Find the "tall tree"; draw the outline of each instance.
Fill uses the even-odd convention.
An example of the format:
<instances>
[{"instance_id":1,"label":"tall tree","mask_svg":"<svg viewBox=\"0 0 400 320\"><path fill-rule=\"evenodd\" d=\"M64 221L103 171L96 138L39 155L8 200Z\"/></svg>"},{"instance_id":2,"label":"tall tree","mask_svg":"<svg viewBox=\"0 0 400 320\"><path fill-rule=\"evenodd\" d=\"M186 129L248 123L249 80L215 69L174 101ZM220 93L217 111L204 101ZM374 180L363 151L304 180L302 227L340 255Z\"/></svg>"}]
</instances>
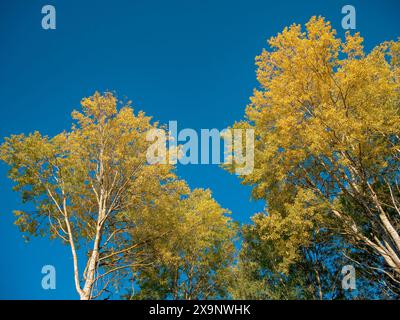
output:
<instances>
[{"instance_id":1,"label":"tall tree","mask_svg":"<svg viewBox=\"0 0 400 320\"><path fill-rule=\"evenodd\" d=\"M23 232L35 235L48 235L53 238L59 238L71 247L73 262L75 287L81 299L91 299L99 296L118 273L140 266L143 262L140 251L148 242L163 236L168 231L156 227L150 224L156 220L163 221L164 225L168 223L163 215L180 196L188 192L186 184L177 179L170 165L148 165L146 161L146 152L151 142L145 140L148 131L158 127L157 123L151 124L151 119L142 112L135 114L129 103L117 109L119 103L111 93L96 94L81 101L82 112L74 111L72 115L75 122L69 132L63 132L52 138L44 136L37 132L27 135L14 135L6 139L1 147L0 158L10 166L9 176L15 183L15 190L20 191L24 202L31 202L37 210L33 212L16 211L16 223ZM132 230L145 230L164 231L156 233L145 239L132 237ZM85 268L79 271L78 254L78 247L86 247ZM134 251L136 259L131 259L128 265L122 265L123 256L128 253L132 256Z\"/></svg>"},{"instance_id":2,"label":"tall tree","mask_svg":"<svg viewBox=\"0 0 400 320\"><path fill-rule=\"evenodd\" d=\"M319 210L333 226L317 223L316 228L329 227L346 236L346 241L382 259L386 265L380 271L399 283L400 275L400 192L398 183L400 158L400 42L390 41L377 46L368 54L364 53L362 37L357 33L353 35L347 32L344 40L337 37L329 22L320 17L313 17L305 26L305 30L299 25L294 24L269 40L270 50L265 50L257 58L257 77L260 87L256 89L246 110L246 120L235 124L236 127L255 129L255 167L252 173L243 177L243 183L253 185L253 197L266 199L269 223L278 226L290 215L306 228L301 242L308 241L314 232L306 229L311 217L300 212L291 212L290 207L301 205L308 210L315 205L321 206ZM344 198L359 210L348 211L343 204ZM294 257L300 252L289 250L288 254ZM295 245L299 239L292 234Z\"/></svg>"}]
</instances>

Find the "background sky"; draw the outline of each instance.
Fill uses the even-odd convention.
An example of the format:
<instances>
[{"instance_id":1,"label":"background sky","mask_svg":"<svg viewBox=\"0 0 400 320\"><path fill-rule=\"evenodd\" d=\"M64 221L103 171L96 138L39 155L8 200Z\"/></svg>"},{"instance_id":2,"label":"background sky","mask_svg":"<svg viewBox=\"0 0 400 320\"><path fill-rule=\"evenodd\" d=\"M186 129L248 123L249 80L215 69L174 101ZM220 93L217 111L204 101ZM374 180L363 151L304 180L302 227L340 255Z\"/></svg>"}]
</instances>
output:
<instances>
[{"instance_id":1,"label":"background sky","mask_svg":"<svg viewBox=\"0 0 400 320\"><path fill-rule=\"evenodd\" d=\"M321 15L328 18L341 36L346 32L341 28L341 8L347 4L355 5L357 16L357 30L364 36L367 51L382 41L396 39L400 34L400 1L316 1L274 1L260 0L226 1L184 0L178 1L118 0L108 1L46 0L0 0L0 140L14 133L28 133L36 130L51 136L71 127L71 110L78 108L80 100L96 91L115 90L119 97L131 99L136 110L142 110L164 124L173 119L178 121L178 129L192 128L199 132L202 127L222 129L241 119L256 82L254 59L266 45L266 40L292 23L306 23L312 15ZM7 178L7 167L0 163L0 243L1 247L0 270L0 299L77 299L72 274L72 261L69 247L47 239L33 239L27 244L15 225L12 210L22 208L18 195L11 190L12 184ZM237 178L214 165L178 166L178 175L188 181L191 187L210 188L219 204L232 211L234 219L247 223L253 214L262 210L263 203L250 200L250 188L242 186ZM41 8L47 4L55 5L57 16L57 30L43 30L41 26ZM42 265L54 265L57 272L56 290L42 290Z\"/></svg>"}]
</instances>

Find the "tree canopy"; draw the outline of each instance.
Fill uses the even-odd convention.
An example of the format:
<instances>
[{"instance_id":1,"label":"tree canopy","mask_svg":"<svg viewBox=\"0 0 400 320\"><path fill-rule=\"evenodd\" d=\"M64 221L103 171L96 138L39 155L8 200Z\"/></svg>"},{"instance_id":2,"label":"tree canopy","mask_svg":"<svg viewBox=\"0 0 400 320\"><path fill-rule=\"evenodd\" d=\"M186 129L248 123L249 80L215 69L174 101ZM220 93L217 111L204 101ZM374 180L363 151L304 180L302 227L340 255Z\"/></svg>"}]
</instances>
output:
<instances>
[{"instance_id":1,"label":"tree canopy","mask_svg":"<svg viewBox=\"0 0 400 320\"><path fill-rule=\"evenodd\" d=\"M358 34L346 33L345 39L339 38L329 22L320 17L314 17L304 26L293 24L268 41L270 48L262 52L256 59L259 88L255 89L244 120L235 124L235 128L250 128L255 130L255 168L251 174L242 176L242 182L253 186L253 196L257 199L266 199L266 215L259 215L254 218L255 237L259 237L260 243L268 247L276 253L271 259L281 272L287 272L292 264L302 260L302 250L314 244L316 236L326 230L334 231L337 235L343 235L347 243L372 255L360 264L372 270L378 270L399 288L400 260L399 160L400 150L400 70L399 65L400 41L390 41L377 45L368 55L363 49L363 38Z\"/></svg>"},{"instance_id":2,"label":"tree canopy","mask_svg":"<svg viewBox=\"0 0 400 320\"><path fill-rule=\"evenodd\" d=\"M0 158L10 166L9 177L16 182L14 189L20 192L24 202L32 203L36 210L27 212L15 210L16 223L24 233L59 238L71 247L74 267L74 277L76 289L82 299L93 299L106 291L110 283L126 276L126 271L139 269L159 261L166 253L152 257L147 247L162 239L172 245L171 235L179 231L183 243L192 238L192 232L202 237L198 244L204 250L222 250L216 243L208 248L202 241L229 241L228 219L224 217L225 212L211 197L207 191L196 191L192 194L185 182L176 178L172 164L147 164L146 154L151 142L147 140L147 132L158 127L158 123L151 123L151 119L142 112L135 114L129 102L119 108L117 98L110 93L96 94L81 101L82 112L74 111L72 115L75 121L70 131L63 132L51 138L38 133L14 135L6 139L1 147ZM79 270L78 247L86 248L86 263L84 271ZM215 222L219 230L207 229L206 235L201 232L205 227L204 223L197 225L197 221L203 219ZM230 257L227 251L220 262L224 263ZM212 263L206 255L203 264ZM183 227L193 229L185 233ZM190 198L190 207L184 208L188 202Z\"/></svg>"},{"instance_id":3,"label":"tree canopy","mask_svg":"<svg viewBox=\"0 0 400 320\"><path fill-rule=\"evenodd\" d=\"M244 164L233 161L222 165L227 171L239 173L242 183L251 186L253 198L265 200L265 209L252 217L252 222L239 227L213 197L210 190L189 188L186 182L178 178L172 164L149 164L146 155L152 143L148 138L149 131L165 128L142 112L135 113L130 102L120 102L111 92L97 93L81 100L81 111L74 111L72 128L53 137L44 136L38 132L9 136L0 147L0 159L10 166L9 176L15 183L14 188L34 210L15 210L16 223L24 234L57 238L70 247L73 259L75 288L81 299L93 299L109 292L112 283L125 290L127 299L216 299L220 298L257 299L317 299L396 298L400 296L400 113L400 41L386 41L365 53L361 34L347 32L342 39L323 17L312 17L304 26L293 24L268 41L269 46L256 58L258 87L254 91L243 120L235 123L232 128L254 130L254 167L251 172L238 170ZM343 292L339 282L344 264L357 266L359 288L357 297L351 292ZM253 147L246 140L245 151ZM81 259L85 261L83 270L79 269Z\"/></svg>"}]
</instances>

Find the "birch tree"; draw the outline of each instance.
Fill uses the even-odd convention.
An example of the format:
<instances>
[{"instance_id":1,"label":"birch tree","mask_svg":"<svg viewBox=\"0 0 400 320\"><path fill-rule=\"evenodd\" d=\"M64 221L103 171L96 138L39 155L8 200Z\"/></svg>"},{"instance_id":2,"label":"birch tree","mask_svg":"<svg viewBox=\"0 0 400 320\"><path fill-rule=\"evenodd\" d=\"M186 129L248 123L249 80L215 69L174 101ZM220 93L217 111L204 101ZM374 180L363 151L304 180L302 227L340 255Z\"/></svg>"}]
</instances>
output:
<instances>
[{"instance_id":1,"label":"birch tree","mask_svg":"<svg viewBox=\"0 0 400 320\"><path fill-rule=\"evenodd\" d=\"M269 40L269 48L256 58L258 85L246 110L246 120L235 124L235 128L255 128L255 168L251 175L243 176L243 183L254 186L253 193L254 198L267 200L268 218L262 221L268 224L282 225L289 214L304 223L301 234L293 231L290 235L295 241L293 250L287 250L295 258L297 244L307 243L313 232L328 225L317 223L314 229L306 230L311 220L309 216L302 216L302 211L293 212L292 208L302 202L305 209L311 206L310 197L318 200L318 205L327 208L321 211L325 218L329 217L335 224L328 227L345 236L349 242L371 252L385 262L385 266L379 270L399 283L400 273L400 192L399 187L400 157L400 41L391 41L378 45L369 54L364 51L362 37L358 34L346 33L344 39L339 38L329 22L320 17L314 17L304 26L293 24ZM343 198L358 210L348 211L343 205ZM304 239L299 242L300 234Z\"/></svg>"},{"instance_id":2,"label":"birch tree","mask_svg":"<svg viewBox=\"0 0 400 320\"><path fill-rule=\"evenodd\" d=\"M1 147L0 158L10 166L9 176L15 183L14 189L20 192L24 202L32 203L36 211L15 211L16 223L22 232L35 235L48 235L52 238L59 238L70 247L73 260L74 278L76 290L81 299L93 299L105 292L118 274L142 265L144 260L140 252L145 245L172 230L165 228L166 221L162 216L176 199L188 192L186 184L177 179L170 165L147 165L146 160L146 152L150 142L146 141L146 133L150 130L158 127L157 123L152 124L149 117L142 112L135 114L129 102L118 110L119 102L111 93L96 94L81 101L82 112L76 111L72 113L74 123L70 131L65 131L51 138L38 133L14 135L6 139ZM152 237L144 238L134 238L131 231L136 228L142 230L153 229ZM151 217L165 222L162 229L150 224L146 217ZM134 258L127 265L123 264L123 256L128 253ZM86 255L78 255L79 249L85 251ZM85 265L84 271L79 269L80 264ZM84 259L83 263L78 259Z\"/></svg>"}]
</instances>

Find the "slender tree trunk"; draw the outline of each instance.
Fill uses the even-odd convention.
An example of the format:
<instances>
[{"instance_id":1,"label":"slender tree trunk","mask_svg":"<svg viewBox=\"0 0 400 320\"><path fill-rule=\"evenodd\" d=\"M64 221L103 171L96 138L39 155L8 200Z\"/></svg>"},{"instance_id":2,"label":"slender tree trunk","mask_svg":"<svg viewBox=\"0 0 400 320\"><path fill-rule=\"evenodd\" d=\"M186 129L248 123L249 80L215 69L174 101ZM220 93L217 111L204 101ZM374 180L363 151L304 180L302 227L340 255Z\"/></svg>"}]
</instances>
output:
<instances>
[{"instance_id":1,"label":"slender tree trunk","mask_svg":"<svg viewBox=\"0 0 400 320\"><path fill-rule=\"evenodd\" d=\"M88 265L86 273L86 279L85 284L80 295L80 299L83 300L90 300L91 298L93 287L95 283L96 277L97 266L99 257L99 248L101 236L101 227L98 227L96 231L96 236L93 247L93 250L88 261L87 265Z\"/></svg>"}]
</instances>

